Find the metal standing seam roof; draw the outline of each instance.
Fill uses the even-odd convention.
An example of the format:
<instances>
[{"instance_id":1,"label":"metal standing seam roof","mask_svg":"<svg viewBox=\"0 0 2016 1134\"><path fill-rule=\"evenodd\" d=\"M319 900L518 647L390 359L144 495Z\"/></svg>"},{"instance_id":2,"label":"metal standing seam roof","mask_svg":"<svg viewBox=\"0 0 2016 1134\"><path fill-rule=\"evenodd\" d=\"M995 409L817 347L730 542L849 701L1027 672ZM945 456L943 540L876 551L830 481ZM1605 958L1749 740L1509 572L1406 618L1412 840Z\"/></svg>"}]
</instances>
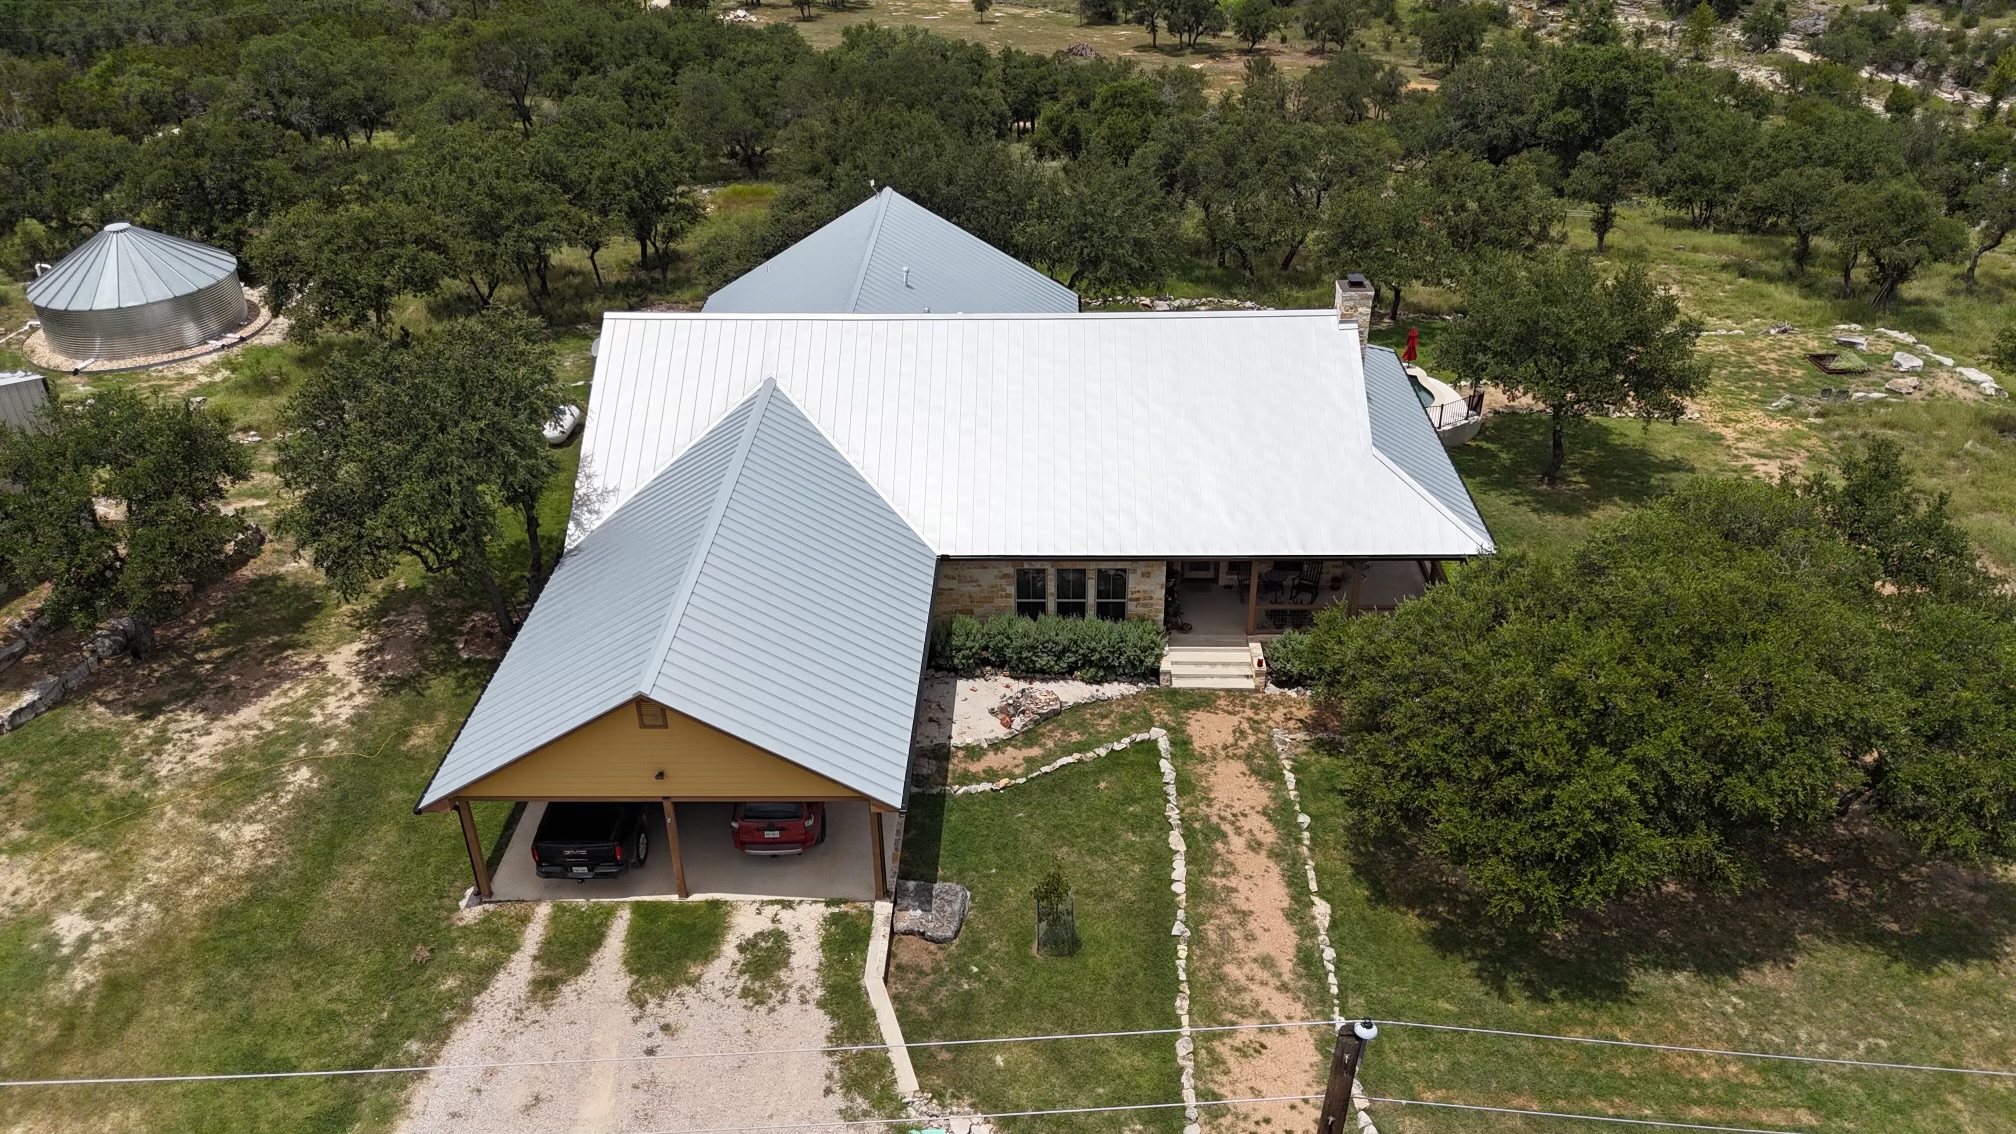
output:
<instances>
[{"instance_id":1,"label":"metal standing seam roof","mask_svg":"<svg viewBox=\"0 0 2016 1134\"><path fill-rule=\"evenodd\" d=\"M1078 294L894 191L886 189L714 293L703 307L708 313L819 312L866 313L939 313L1078 312Z\"/></svg>"},{"instance_id":2,"label":"metal standing seam roof","mask_svg":"<svg viewBox=\"0 0 2016 1134\"><path fill-rule=\"evenodd\" d=\"M423 810L569 731L642 695L886 804L901 807L937 561L932 551L775 383L759 382L635 492L562 560L417 806Z\"/></svg>"},{"instance_id":3,"label":"metal standing seam roof","mask_svg":"<svg viewBox=\"0 0 2016 1134\"><path fill-rule=\"evenodd\" d=\"M1256 556L1462 558L1492 550L1488 531L1375 446L1356 329L1320 311L954 316L608 314L587 415L571 539L591 531L769 378L774 380L938 555L954 557L1214 558ZM1435 444L1417 402L1412 414Z\"/></svg>"},{"instance_id":4,"label":"metal standing seam roof","mask_svg":"<svg viewBox=\"0 0 2016 1134\"><path fill-rule=\"evenodd\" d=\"M228 251L116 221L83 243L26 288L28 301L37 308L66 311L111 310L138 306L195 293L237 272L237 261Z\"/></svg>"},{"instance_id":5,"label":"metal standing seam roof","mask_svg":"<svg viewBox=\"0 0 2016 1134\"><path fill-rule=\"evenodd\" d=\"M1428 418L1397 354L1388 347L1368 346L1365 361L1366 400L1374 450L1439 504L1452 518L1478 534L1484 552L1495 550L1495 545L1479 511Z\"/></svg>"},{"instance_id":6,"label":"metal standing seam roof","mask_svg":"<svg viewBox=\"0 0 2016 1134\"><path fill-rule=\"evenodd\" d=\"M0 424L23 430L31 426L47 400L47 384L39 373L24 371L0 371Z\"/></svg>"}]
</instances>

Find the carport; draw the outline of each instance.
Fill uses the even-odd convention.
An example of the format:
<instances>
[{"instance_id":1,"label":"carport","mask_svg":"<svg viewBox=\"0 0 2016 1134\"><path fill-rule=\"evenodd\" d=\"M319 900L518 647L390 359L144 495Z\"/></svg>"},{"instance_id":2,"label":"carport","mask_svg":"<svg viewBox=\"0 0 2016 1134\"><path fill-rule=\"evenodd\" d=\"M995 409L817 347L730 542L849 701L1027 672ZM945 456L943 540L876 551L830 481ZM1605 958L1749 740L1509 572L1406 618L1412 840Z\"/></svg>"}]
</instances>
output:
<instances>
[{"instance_id":1,"label":"carport","mask_svg":"<svg viewBox=\"0 0 2016 1134\"><path fill-rule=\"evenodd\" d=\"M580 881L541 878L534 872L529 845L547 804L530 802L510 836L490 884L493 898L500 901L588 899L765 897L857 901L873 900L893 871L897 824L859 801L827 804L828 839L804 854L792 856L751 856L735 850L728 835L732 812L730 803L674 803L674 824L653 828L646 864L615 878ZM877 826L884 844L880 874L872 851ZM679 855L672 854L673 830L677 831Z\"/></svg>"},{"instance_id":2,"label":"carport","mask_svg":"<svg viewBox=\"0 0 2016 1134\"><path fill-rule=\"evenodd\" d=\"M416 806L416 811L457 813L478 893L485 898L725 894L872 899L888 895L894 833L887 817L903 807L936 566L936 555L788 397L766 382L590 531L561 561ZM525 850L547 803L616 802L652 806L664 821L643 869L598 884L538 879ZM824 801L831 826L825 843L793 861L766 862L734 851L726 832L733 803ZM527 803L492 880L470 804L484 800Z\"/></svg>"}]
</instances>

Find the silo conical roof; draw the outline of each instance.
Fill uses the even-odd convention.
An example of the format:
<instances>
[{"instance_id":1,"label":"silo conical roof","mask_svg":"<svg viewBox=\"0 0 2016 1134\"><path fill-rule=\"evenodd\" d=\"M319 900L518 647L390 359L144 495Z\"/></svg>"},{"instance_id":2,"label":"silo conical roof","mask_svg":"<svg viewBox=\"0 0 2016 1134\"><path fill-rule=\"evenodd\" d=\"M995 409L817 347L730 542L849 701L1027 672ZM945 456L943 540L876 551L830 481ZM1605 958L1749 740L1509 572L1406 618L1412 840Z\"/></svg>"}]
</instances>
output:
<instances>
[{"instance_id":1,"label":"silo conical roof","mask_svg":"<svg viewBox=\"0 0 2016 1134\"><path fill-rule=\"evenodd\" d=\"M109 225L63 258L57 265L27 286L27 298L35 308L60 311L101 311L139 306L196 292L236 273L237 262L230 252L118 221Z\"/></svg>"}]
</instances>

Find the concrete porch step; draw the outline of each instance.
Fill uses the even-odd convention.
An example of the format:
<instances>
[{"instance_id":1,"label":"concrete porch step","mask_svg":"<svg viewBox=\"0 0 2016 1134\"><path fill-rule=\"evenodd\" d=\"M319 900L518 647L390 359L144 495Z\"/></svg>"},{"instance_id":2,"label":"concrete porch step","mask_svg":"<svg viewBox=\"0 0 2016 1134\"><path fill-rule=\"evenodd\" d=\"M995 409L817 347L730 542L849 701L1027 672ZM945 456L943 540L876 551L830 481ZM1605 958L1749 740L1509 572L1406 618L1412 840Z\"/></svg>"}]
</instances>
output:
<instances>
[{"instance_id":1,"label":"concrete porch step","mask_svg":"<svg viewBox=\"0 0 2016 1134\"><path fill-rule=\"evenodd\" d=\"M1172 672L1170 687L1182 689L1207 689L1252 691L1254 687L1253 679L1245 674L1231 675L1202 675Z\"/></svg>"},{"instance_id":2,"label":"concrete porch step","mask_svg":"<svg viewBox=\"0 0 2016 1134\"><path fill-rule=\"evenodd\" d=\"M1252 690L1254 669L1252 651L1247 645L1220 647L1174 646L1167 650L1161 668L1167 685L1174 688L1220 689Z\"/></svg>"}]
</instances>

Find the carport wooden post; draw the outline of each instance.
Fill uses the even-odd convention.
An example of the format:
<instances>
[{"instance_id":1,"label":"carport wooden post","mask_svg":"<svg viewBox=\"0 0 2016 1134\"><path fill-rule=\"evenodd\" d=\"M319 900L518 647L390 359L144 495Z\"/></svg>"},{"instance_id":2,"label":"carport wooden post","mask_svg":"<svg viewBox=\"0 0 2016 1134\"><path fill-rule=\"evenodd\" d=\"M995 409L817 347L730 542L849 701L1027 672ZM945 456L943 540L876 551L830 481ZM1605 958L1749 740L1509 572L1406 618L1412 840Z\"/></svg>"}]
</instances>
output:
<instances>
[{"instance_id":1,"label":"carport wooden post","mask_svg":"<svg viewBox=\"0 0 2016 1134\"><path fill-rule=\"evenodd\" d=\"M467 800L459 797L455 800L453 807L459 819L476 884L477 893L481 899L487 900L492 897L491 885L479 838L471 809Z\"/></svg>"},{"instance_id":2,"label":"carport wooden post","mask_svg":"<svg viewBox=\"0 0 2016 1134\"><path fill-rule=\"evenodd\" d=\"M684 899L690 896L684 867L676 818L675 803L669 798L660 798L664 816L668 844L673 867L675 885L678 897Z\"/></svg>"},{"instance_id":3,"label":"carport wooden post","mask_svg":"<svg viewBox=\"0 0 2016 1134\"><path fill-rule=\"evenodd\" d=\"M888 890L886 874L887 870L882 818L882 813L871 805L869 815L874 868L875 899L880 900L887 896Z\"/></svg>"}]
</instances>

